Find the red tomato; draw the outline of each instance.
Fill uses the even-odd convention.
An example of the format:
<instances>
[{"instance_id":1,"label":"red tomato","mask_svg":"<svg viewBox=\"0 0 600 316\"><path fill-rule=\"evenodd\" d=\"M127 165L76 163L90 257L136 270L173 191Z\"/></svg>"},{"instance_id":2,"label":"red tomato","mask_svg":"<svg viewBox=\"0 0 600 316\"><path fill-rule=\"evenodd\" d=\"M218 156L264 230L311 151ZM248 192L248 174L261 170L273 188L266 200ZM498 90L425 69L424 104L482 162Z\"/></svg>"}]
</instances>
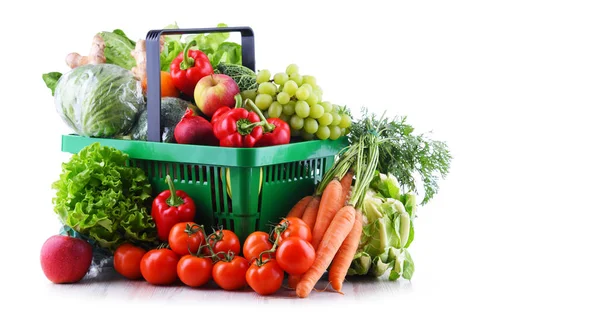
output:
<instances>
[{"instance_id":1,"label":"red tomato","mask_svg":"<svg viewBox=\"0 0 600 316\"><path fill-rule=\"evenodd\" d=\"M298 237L290 237L282 241L276 251L276 260L280 267L286 272L292 275L300 275L305 273L312 265L315 259L315 251L311 243Z\"/></svg>"},{"instance_id":2,"label":"red tomato","mask_svg":"<svg viewBox=\"0 0 600 316\"><path fill-rule=\"evenodd\" d=\"M177 274L180 280L185 284L191 287L198 287L203 285L207 283L211 279L213 266L212 259L208 258L203 258L187 254L189 255L182 256L177 265Z\"/></svg>"},{"instance_id":3,"label":"red tomato","mask_svg":"<svg viewBox=\"0 0 600 316\"><path fill-rule=\"evenodd\" d=\"M147 252L143 257L140 264L141 273L145 280L150 283L156 285L165 285L174 283L177 279L177 265L180 257L170 249L163 248L161 249L154 249Z\"/></svg>"},{"instance_id":4,"label":"red tomato","mask_svg":"<svg viewBox=\"0 0 600 316\"><path fill-rule=\"evenodd\" d=\"M281 287L284 276L284 272L275 260L270 260L259 267L256 261L250 266L246 273L246 281L255 292L261 295L269 295L274 293Z\"/></svg>"},{"instance_id":5,"label":"red tomato","mask_svg":"<svg viewBox=\"0 0 600 316\"><path fill-rule=\"evenodd\" d=\"M301 219L296 217L287 217L280 222L280 226L286 222L288 223L288 225L281 235L281 240L285 240L286 238L293 237L298 237L312 243L312 235L310 227Z\"/></svg>"},{"instance_id":6,"label":"red tomato","mask_svg":"<svg viewBox=\"0 0 600 316\"><path fill-rule=\"evenodd\" d=\"M250 261L255 258L258 258L259 254L264 251L272 248L273 244L269 240L269 233L257 231L250 234L245 241L243 247L243 254L246 259ZM263 255L264 260L268 259L268 255Z\"/></svg>"},{"instance_id":7,"label":"red tomato","mask_svg":"<svg viewBox=\"0 0 600 316\"><path fill-rule=\"evenodd\" d=\"M142 259L146 252L146 250L128 243L126 243L119 246L115 251L113 257L113 264L114 268L118 273L127 278L134 280L142 278L142 274L140 268L140 263Z\"/></svg>"},{"instance_id":8,"label":"red tomato","mask_svg":"<svg viewBox=\"0 0 600 316\"><path fill-rule=\"evenodd\" d=\"M182 222L174 225L170 230L168 238L169 247L178 255L183 256L191 253L195 255L199 248L204 242L204 236L198 225L192 222ZM188 232L188 225L190 229Z\"/></svg>"},{"instance_id":9,"label":"red tomato","mask_svg":"<svg viewBox=\"0 0 600 316\"><path fill-rule=\"evenodd\" d=\"M249 267L249 262L244 258L236 255L230 262L224 261L220 261L215 264L212 271L212 276L216 284L220 287L226 290L237 290L242 288L247 285L246 278L246 272Z\"/></svg>"},{"instance_id":10,"label":"red tomato","mask_svg":"<svg viewBox=\"0 0 600 316\"><path fill-rule=\"evenodd\" d=\"M215 254L222 252L219 256L219 258L223 259L225 254L229 251L233 251L235 255L239 255L240 251L240 243L239 239L235 233L230 230L219 230L216 234L209 238L209 242ZM219 237L222 236L220 240L216 241ZM208 250L206 250L205 254L208 254Z\"/></svg>"}]
</instances>

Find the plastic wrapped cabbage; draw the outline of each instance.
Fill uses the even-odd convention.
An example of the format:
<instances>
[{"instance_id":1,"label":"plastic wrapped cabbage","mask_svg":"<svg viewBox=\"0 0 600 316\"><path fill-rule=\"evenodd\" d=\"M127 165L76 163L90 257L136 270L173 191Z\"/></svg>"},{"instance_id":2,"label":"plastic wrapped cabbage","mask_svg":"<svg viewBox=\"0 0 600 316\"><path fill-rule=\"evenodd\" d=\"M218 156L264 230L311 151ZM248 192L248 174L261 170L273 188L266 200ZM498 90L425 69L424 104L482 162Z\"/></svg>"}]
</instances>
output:
<instances>
[{"instance_id":1,"label":"plastic wrapped cabbage","mask_svg":"<svg viewBox=\"0 0 600 316\"><path fill-rule=\"evenodd\" d=\"M63 75L58 81L55 92L55 106L63 121L73 129L78 135L90 137L110 138L127 133L132 127L145 104L144 97L142 93L141 86L130 71L118 66L110 64L97 64L80 66Z\"/></svg>"}]
</instances>

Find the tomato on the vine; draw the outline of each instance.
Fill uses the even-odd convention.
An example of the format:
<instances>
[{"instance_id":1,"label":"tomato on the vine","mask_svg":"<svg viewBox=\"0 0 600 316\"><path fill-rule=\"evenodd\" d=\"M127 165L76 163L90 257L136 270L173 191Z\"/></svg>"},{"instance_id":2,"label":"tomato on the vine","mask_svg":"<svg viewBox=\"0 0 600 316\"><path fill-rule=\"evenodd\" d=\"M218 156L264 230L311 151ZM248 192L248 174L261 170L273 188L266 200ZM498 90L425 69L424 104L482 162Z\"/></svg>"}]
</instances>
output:
<instances>
[{"instance_id":1,"label":"tomato on the vine","mask_svg":"<svg viewBox=\"0 0 600 316\"><path fill-rule=\"evenodd\" d=\"M142 278L142 274L140 268L140 263L143 257L146 253L145 249L135 246L129 243L126 243L119 246L115 251L113 255L113 265L115 270L120 274L125 277L129 279L134 280Z\"/></svg>"},{"instance_id":2,"label":"tomato on the vine","mask_svg":"<svg viewBox=\"0 0 600 316\"><path fill-rule=\"evenodd\" d=\"M287 217L282 220L279 224L280 228L281 226L285 227L287 225L286 229L281 233L280 241L284 240L290 237L298 237L312 243L312 235L310 227L301 219L297 217Z\"/></svg>"},{"instance_id":3,"label":"tomato on the vine","mask_svg":"<svg viewBox=\"0 0 600 316\"><path fill-rule=\"evenodd\" d=\"M242 288L247 285L246 278L246 272L249 267L249 262L245 258L235 255L231 261L219 261L213 265L212 275L213 279L218 286L226 290L237 290Z\"/></svg>"},{"instance_id":4,"label":"tomato on the vine","mask_svg":"<svg viewBox=\"0 0 600 316\"><path fill-rule=\"evenodd\" d=\"M179 256L171 250L166 248L162 248L160 249L154 249L147 252L143 257L140 263L140 268L142 275L147 282L156 285L165 285L174 283L177 279L177 265L179 260Z\"/></svg>"},{"instance_id":5,"label":"tomato on the vine","mask_svg":"<svg viewBox=\"0 0 600 316\"><path fill-rule=\"evenodd\" d=\"M281 242L277 248L275 256L278 264L284 271L292 275L300 275L305 273L313 265L315 258L315 251L311 243L298 237L289 237Z\"/></svg>"},{"instance_id":6,"label":"tomato on the vine","mask_svg":"<svg viewBox=\"0 0 600 316\"><path fill-rule=\"evenodd\" d=\"M246 273L246 281L251 288L257 293L261 295L269 295L274 293L281 287L285 273L275 260L269 260L265 263L259 266L258 260L255 260L251 266L248 269Z\"/></svg>"},{"instance_id":7,"label":"tomato on the vine","mask_svg":"<svg viewBox=\"0 0 600 316\"><path fill-rule=\"evenodd\" d=\"M250 261L253 259L258 258L261 252L271 249L273 246L269 239L269 234L265 232L257 231L250 234L246 239L243 246L243 255L246 259ZM268 255L263 255L263 260L268 259Z\"/></svg>"},{"instance_id":8,"label":"tomato on the vine","mask_svg":"<svg viewBox=\"0 0 600 316\"><path fill-rule=\"evenodd\" d=\"M170 230L168 238L169 247L176 253L181 256L183 256L191 253L195 254L200 246L204 243L204 235L199 225L193 222L182 222L174 225Z\"/></svg>"},{"instance_id":9,"label":"tomato on the vine","mask_svg":"<svg viewBox=\"0 0 600 316\"><path fill-rule=\"evenodd\" d=\"M180 280L185 284L191 287L199 287L209 282L212 276L213 263L211 258L203 257L199 257L189 254L180 258L180 259L177 265L177 274Z\"/></svg>"},{"instance_id":10,"label":"tomato on the vine","mask_svg":"<svg viewBox=\"0 0 600 316\"><path fill-rule=\"evenodd\" d=\"M224 229L217 231L208 238L208 242L212 248L212 249L215 254L222 253L217 256L222 260L228 252L231 251L236 255L239 255L240 251L240 242L238 237L233 231ZM209 255L207 248L204 252L205 255Z\"/></svg>"}]
</instances>

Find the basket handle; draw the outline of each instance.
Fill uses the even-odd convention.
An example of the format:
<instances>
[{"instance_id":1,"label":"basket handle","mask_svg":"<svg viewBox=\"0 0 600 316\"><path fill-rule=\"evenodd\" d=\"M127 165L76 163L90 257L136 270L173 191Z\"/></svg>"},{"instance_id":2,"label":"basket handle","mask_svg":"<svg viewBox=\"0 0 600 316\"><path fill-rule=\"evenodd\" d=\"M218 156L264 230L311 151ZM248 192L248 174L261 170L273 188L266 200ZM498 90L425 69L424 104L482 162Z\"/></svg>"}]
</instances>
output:
<instances>
[{"instance_id":1,"label":"basket handle","mask_svg":"<svg viewBox=\"0 0 600 316\"><path fill-rule=\"evenodd\" d=\"M147 102L148 120L147 141L161 142L160 129L160 113L161 97L160 93L161 89L160 74L161 69L160 64L160 35L168 35L214 33L224 33L239 32L241 35L241 42L242 64L250 69L255 70L254 34L250 27L221 27L217 28L203 28L181 29L170 29L152 30L148 32L146 37L147 77Z\"/></svg>"}]
</instances>

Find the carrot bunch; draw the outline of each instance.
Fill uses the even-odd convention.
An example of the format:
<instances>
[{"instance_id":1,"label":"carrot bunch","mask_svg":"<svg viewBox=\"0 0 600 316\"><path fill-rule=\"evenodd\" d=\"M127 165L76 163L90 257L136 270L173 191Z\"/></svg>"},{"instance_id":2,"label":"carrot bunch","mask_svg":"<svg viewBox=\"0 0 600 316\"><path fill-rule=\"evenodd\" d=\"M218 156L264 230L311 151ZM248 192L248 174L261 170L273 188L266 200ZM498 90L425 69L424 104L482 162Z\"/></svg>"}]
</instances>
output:
<instances>
[{"instance_id":1,"label":"carrot bunch","mask_svg":"<svg viewBox=\"0 0 600 316\"><path fill-rule=\"evenodd\" d=\"M316 258L311 268L302 276L289 276L288 285L296 290L297 296L303 298L308 296L318 281L328 269L329 275L329 282L334 290L341 293L343 283L359 245L362 229L362 213L358 210L370 182L374 175L378 157L377 146L366 146L362 141L347 149L329 171L325 174L314 195L305 197L298 202L292 209L289 214L302 218L312 229L312 244L316 251Z\"/></svg>"}]
</instances>

